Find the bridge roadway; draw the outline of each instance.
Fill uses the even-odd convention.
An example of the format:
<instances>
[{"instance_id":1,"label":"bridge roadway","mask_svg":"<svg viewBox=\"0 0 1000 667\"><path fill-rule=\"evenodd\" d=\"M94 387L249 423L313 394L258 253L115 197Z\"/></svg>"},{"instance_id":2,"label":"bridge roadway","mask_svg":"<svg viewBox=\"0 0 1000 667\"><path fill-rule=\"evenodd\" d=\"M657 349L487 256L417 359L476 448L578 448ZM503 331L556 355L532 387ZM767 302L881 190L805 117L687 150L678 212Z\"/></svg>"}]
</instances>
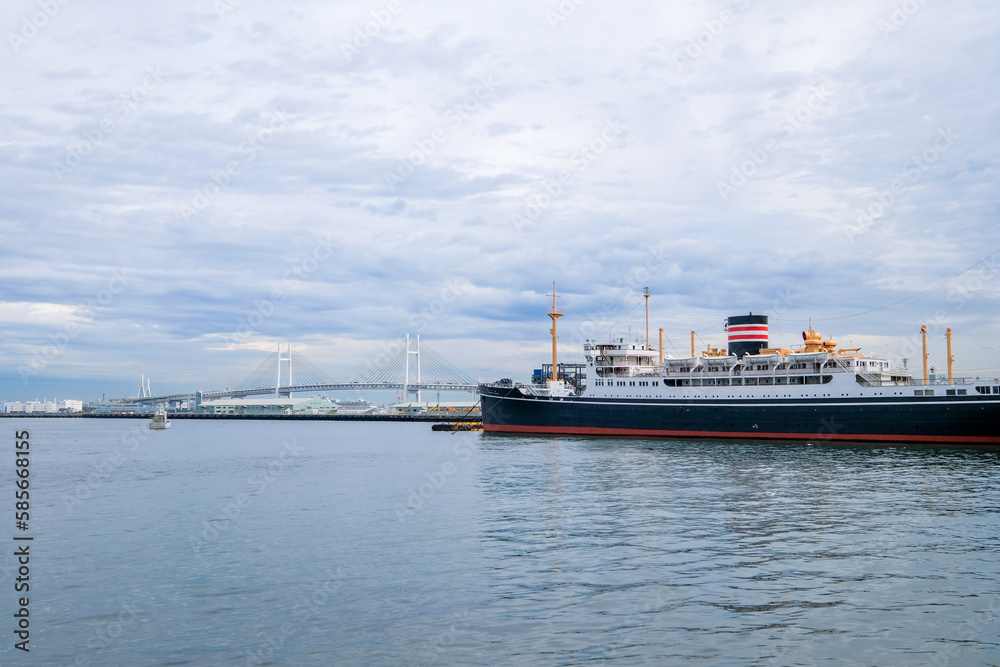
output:
<instances>
[{"instance_id":1,"label":"bridge roadway","mask_svg":"<svg viewBox=\"0 0 1000 667\"><path fill-rule=\"evenodd\" d=\"M403 383L352 383L345 383L280 386L277 393L284 395L291 393L333 391L366 390L379 390L400 391L404 389ZM116 405L156 405L195 400L196 392L184 393L149 397L138 397L110 399L109 403ZM241 398L255 395L272 396L276 393L274 387L210 391L202 392L202 400L214 400L222 398ZM440 383L410 383L407 387L409 391L457 391L478 392L478 385L472 384Z\"/></svg>"}]
</instances>

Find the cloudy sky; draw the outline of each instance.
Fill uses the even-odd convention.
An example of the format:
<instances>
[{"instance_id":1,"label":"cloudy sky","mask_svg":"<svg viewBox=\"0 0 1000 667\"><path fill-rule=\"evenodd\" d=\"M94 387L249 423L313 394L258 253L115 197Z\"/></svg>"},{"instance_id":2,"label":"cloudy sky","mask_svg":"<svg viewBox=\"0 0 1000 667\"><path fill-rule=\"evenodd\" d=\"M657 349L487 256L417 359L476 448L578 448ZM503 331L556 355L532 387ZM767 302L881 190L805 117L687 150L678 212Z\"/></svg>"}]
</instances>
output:
<instances>
[{"instance_id":1,"label":"cloudy sky","mask_svg":"<svg viewBox=\"0 0 1000 667\"><path fill-rule=\"evenodd\" d=\"M3 7L0 185L0 400L135 395L141 373L151 377L154 393L235 386L282 340L340 381L355 378L403 334L418 335L475 378L523 378L545 360L552 280L567 315L559 322L564 360L580 360L581 341L642 330L642 287L651 288L651 327L664 327L670 352L685 353L692 328L702 344L724 345L723 318L750 311L771 314L772 344L792 345L808 323L837 340L918 367L919 324L931 328L931 363L944 368L944 327L955 329L956 366L974 376L1000 375L1000 228L997 224L1000 123L1000 5L989 2L814 2L739 0L610 3L597 0L469 3L398 0L266 3L255 0L180 0L155 4L80 0L8 0Z\"/></svg>"}]
</instances>

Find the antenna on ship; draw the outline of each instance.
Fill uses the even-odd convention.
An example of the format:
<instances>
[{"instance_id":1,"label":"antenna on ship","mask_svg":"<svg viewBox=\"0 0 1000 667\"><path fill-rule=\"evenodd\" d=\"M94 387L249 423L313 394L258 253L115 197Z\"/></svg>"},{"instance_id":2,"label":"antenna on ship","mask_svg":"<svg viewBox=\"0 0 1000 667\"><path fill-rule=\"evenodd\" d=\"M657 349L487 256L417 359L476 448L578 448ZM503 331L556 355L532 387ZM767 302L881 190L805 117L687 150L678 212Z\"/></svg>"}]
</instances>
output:
<instances>
[{"instance_id":1,"label":"antenna on ship","mask_svg":"<svg viewBox=\"0 0 1000 667\"><path fill-rule=\"evenodd\" d=\"M551 295L553 299L552 311L548 314L552 321L552 327L550 331L552 338L552 381L558 380L557 353L557 319L565 314L557 311L556 302L556 298L555 281L553 281L553 291Z\"/></svg>"},{"instance_id":2,"label":"antenna on ship","mask_svg":"<svg viewBox=\"0 0 1000 667\"><path fill-rule=\"evenodd\" d=\"M645 350L649 350L649 319L648 302L650 295L650 291L648 287L644 287L645 311Z\"/></svg>"}]
</instances>

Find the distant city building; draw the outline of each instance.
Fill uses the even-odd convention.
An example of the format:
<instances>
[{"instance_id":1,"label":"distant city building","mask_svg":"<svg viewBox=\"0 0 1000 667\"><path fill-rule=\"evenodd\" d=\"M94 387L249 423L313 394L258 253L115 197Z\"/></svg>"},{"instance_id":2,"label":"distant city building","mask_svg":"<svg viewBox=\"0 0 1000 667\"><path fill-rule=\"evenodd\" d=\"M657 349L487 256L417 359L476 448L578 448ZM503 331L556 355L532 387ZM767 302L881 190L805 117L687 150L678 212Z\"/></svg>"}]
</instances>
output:
<instances>
[{"instance_id":1,"label":"distant city building","mask_svg":"<svg viewBox=\"0 0 1000 667\"><path fill-rule=\"evenodd\" d=\"M68 399L61 401L54 401L50 402L46 400L40 401L37 400L24 402L6 402L4 412L7 413L21 413L28 414L39 413L43 414L47 413L51 414L81 412L83 409L83 400Z\"/></svg>"},{"instance_id":2,"label":"distant city building","mask_svg":"<svg viewBox=\"0 0 1000 667\"><path fill-rule=\"evenodd\" d=\"M325 397L309 397L305 398L231 398L201 402L202 411L210 414L231 415L258 414L292 415L311 414L334 414L338 411L336 405Z\"/></svg>"}]
</instances>

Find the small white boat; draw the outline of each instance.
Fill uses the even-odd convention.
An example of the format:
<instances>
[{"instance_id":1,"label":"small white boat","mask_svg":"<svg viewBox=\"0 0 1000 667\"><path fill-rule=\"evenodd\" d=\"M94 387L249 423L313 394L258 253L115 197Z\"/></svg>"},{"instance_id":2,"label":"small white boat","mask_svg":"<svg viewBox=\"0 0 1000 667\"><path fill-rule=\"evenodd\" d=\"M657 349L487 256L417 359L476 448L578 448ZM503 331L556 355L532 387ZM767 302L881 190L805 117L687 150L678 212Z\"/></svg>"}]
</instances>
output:
<instances>
[{"instance_id":1,"label":"small white boat","mask_svg":"<svg viewBox=\"0 0 1000 667\"><path fill-rule=\"evenodd\" d=\"M167 416L166 410L157 410L154 414L149 424L149 428L160 430L170 428L170 422Z\"/></svg>"}]
</instances>

